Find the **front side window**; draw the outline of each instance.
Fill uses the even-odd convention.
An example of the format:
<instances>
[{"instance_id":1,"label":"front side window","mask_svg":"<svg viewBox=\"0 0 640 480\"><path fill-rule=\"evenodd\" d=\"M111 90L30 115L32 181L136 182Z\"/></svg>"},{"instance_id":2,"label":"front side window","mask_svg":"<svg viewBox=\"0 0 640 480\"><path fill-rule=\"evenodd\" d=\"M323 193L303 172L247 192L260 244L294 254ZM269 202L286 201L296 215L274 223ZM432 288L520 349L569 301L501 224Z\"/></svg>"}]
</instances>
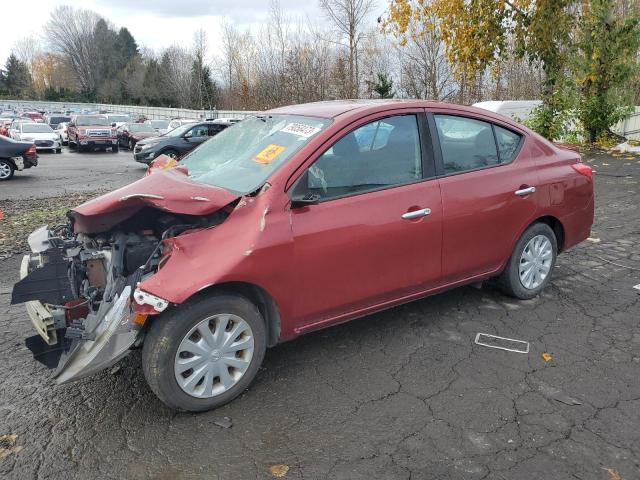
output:
<instances>
[{"instance_id":1,"label":"front side window","mask_svg":"<svg viewBox=\"0 0 640 480\"><path fill-rule=\"evenodd\" d=\"M318 194L321 199L338 197L381 188L409 183L422 179L422 161L417 119L416 115L405 115L387 118L367 124L349 133L340 139L320 157L315 162L300 179L294 190L294 195Z\"/></svg>"},{"instance_id":2,"label":"front side window","mask_svg":"<svg viewBox=\"0 0 640 480\"><path fill-rule=\"evenodd\" d=\"M435 121L439 138L445 174L456 173L499 164L499 159L492 128L490 123L464 117L444 115L435 115Z\"/></svg>"},{"instance_id":3,"label":"front side window","mask_svg":"<svg viewBox=\"0 0 640 480\"><path fill-rule=\"evenodd\" d=\"M204 137L208 136L208 126L206 125L198 125L200 126L193 127L186 136L197 137Z\"/></svg>"}]
</instances>

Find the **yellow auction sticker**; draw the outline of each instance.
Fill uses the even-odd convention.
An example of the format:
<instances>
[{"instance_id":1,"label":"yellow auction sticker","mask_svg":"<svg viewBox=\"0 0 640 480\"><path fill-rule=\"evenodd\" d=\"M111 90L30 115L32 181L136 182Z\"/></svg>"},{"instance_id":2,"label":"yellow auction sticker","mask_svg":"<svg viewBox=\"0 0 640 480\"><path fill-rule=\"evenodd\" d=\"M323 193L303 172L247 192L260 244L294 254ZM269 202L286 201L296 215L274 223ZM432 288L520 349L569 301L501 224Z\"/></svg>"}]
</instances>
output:
<instances>
[{"instance_id":1,"label":"yellow auction sticker","mask_svg":"<svg viewBox=\"0 0 640 480\"><path fill-rule=\"evenodd\" d=\"M279 155L285 150L285 147L274 144L270 144L255 156L254 160L259 163L267 165L269 164Z\"/></svg>"}]
</instances>

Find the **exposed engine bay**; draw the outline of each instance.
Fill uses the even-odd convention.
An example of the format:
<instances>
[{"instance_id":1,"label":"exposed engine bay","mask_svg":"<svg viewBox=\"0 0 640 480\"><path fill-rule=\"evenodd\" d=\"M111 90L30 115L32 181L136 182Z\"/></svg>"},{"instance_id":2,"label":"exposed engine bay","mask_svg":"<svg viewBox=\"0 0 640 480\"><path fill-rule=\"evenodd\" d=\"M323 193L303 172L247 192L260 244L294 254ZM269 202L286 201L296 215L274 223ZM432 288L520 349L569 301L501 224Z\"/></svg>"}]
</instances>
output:
<instances>
[{"instance_id":1,"label":"exposed engine bay","mask_svg":"<svg viewBox=\"0 0 640 480\"><path fill-rule=\"evenodd\" d=\"M166 309L169 303L139 289L138 284L161 268L166 247L165 240L195 229L209 228L219 224L228 216L228 209L221 209L209 215L191 215L170 213L146 205L124 220L100 233L74 233L74 212L69 213L69 223L52 228L42 227L29 235L29 243L32 253L23 258L20 275L22 279L14 286L11 303L26 303L28 313L39 335L27 339L27 345L39 361L52 368L57 367L54 375L59 383L84 377L112 365L142 343L147 318Z\"/></svg>"}]
</instances>

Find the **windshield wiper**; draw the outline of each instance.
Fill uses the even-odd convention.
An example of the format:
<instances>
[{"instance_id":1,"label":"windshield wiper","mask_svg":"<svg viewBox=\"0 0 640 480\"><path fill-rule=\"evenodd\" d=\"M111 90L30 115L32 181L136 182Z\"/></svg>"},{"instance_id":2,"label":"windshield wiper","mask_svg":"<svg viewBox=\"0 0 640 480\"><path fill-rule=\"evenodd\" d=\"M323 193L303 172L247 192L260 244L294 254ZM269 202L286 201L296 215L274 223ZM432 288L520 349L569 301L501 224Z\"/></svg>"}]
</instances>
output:
<instances>
[{"instance_id":1,"label":"windshield wiper","mask_svg":"<svg viewBox=\"0 0 640 480\"><path fill-rule=\"evenodd\" d=\"M270 115L258 115L255 117L266 123L267 118L268 119L272 119L273 117Z\"/></svg>"}]
</instances>

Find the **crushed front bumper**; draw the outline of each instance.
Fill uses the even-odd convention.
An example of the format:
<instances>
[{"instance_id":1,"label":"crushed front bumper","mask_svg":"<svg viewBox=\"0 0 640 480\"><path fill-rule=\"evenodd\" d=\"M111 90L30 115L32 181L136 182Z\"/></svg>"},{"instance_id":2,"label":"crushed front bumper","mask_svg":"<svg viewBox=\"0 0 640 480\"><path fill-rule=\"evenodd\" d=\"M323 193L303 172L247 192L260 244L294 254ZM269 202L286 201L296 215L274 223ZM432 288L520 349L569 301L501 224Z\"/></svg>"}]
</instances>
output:
<instances>
[{"instance_id":1,"label":"crushed front bumper","mask_svg":"<svg viewBox=\"0 0 640 480\"><path fill-rule=\"evenodd\" d=\"M128 355L140 335L140 326L132 323L135 315L132 309L132 293L133 285L121 280L122 288L109 299L104 299L95 312L91 311L81 322L81 329L71 326L60 306L50 305L37 300L25 301L27 312L38 336L28 338L26 343L36 359L50 368L55 368L54 376L58 384L82 378L109 367ZM25 256L22 261L20 271L21 281L27 279L37 270L47 266L42 261L41 249L34 247L30 240L34 253ZM19 281L13 289L16 296L16 288L21 289Z\"/></svg>"}]
</instances>

